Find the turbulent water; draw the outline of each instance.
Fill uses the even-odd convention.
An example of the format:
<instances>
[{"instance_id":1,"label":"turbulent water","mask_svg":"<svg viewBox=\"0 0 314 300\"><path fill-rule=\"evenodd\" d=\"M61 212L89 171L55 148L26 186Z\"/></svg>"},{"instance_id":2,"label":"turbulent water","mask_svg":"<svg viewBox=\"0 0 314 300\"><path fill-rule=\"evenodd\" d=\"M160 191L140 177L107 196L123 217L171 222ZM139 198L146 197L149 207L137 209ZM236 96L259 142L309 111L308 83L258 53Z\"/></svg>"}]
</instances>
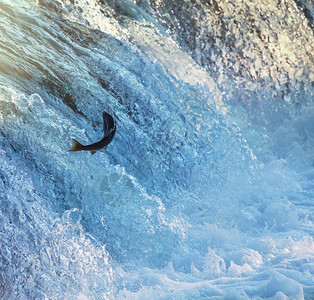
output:
<instances>
[{"instance_id":1,"label":"turbulent water","mask_svg":"<svg viewBox=\"0 0 314 300\"><path fill-rule=\"evenodd\" d=\"M176 0L165 1L151 0L0 0L0 299L314 299L314 196L313 15L313 3L309 0L230 1ZM110 112L117 121L117 133L107 150L91 155L87 152L69 153L72 137L86 145L102 138L102 111Z\"/></svg>"}]
</instances>

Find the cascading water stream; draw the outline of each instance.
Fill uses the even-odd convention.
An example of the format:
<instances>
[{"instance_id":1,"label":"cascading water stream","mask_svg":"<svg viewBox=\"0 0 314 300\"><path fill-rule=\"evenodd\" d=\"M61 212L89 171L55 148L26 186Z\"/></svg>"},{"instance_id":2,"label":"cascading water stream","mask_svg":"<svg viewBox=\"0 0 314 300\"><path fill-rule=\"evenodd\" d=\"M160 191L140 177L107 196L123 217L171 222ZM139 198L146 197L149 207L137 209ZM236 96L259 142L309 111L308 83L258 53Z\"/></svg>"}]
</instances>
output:
<instances>
[{"instance_id":1,"label":"cascading water stream","mask_svg":"<svg viewBox=\"0 0 314 300\"><path fill-rule=\"evenodd\" d=\"M138 1L0 0L0 299L7 299L235 299L310 299L314 296L313 283L314 249L313 236L313 152L314 130L313 106L312 5L307 1L250 2L208 1ZM69 153L72 137L87 145L103 137L102 111L110 112L117 121L116 135L107 150L91 155L87 152Z\"/></svg>"}]
</instances>

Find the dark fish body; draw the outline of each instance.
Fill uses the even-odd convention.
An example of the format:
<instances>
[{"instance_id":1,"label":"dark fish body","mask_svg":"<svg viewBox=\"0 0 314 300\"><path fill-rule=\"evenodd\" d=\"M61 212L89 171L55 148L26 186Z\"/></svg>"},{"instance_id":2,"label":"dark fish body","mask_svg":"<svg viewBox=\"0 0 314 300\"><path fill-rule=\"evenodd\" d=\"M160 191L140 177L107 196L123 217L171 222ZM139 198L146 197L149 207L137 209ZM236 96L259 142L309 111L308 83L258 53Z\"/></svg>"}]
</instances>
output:
<instances>
[{"instance_id":1,"label":"dark fish body","mask_svg":"<svg viewBox=\"0 0 314 300\"><path fill-rule=\"evenodd\" d=\"M106 149L113 139L116 131L116 123L113 117L109 114L105 112L103 112L104 130L104 137L99 141L95 143L86 146L81 144L77 141L74 139L71 140L73 141L72 148L68 151L90 151L92 155L93 154L102 149Z\"/></svg>"}]
</instances>

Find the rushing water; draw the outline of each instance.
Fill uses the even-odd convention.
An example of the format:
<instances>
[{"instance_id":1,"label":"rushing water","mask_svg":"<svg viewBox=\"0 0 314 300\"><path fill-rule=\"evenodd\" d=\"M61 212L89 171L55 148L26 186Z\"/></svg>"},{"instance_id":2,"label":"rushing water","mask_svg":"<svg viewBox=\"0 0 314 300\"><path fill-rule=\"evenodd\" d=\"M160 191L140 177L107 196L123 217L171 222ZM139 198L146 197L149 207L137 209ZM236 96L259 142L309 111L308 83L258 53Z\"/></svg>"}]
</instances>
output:
<instances>
[{"instance_id":1,"label":"rushing water","mask_svg":"<svg viewBox=\"0 0 314 300\"><path fill-rule=\"evenodd\" d=\"M313 20L313 3L307 0L231 1L174 0L170 1L72 0L0 0L0 299L314 299L314 266L313 215L314 193ZM117 121L117 134L107 150L91 155L87 152L69 153L72 137L87 145L102 138L102 111L110 112Z\"/></svg>"}]
</instances>

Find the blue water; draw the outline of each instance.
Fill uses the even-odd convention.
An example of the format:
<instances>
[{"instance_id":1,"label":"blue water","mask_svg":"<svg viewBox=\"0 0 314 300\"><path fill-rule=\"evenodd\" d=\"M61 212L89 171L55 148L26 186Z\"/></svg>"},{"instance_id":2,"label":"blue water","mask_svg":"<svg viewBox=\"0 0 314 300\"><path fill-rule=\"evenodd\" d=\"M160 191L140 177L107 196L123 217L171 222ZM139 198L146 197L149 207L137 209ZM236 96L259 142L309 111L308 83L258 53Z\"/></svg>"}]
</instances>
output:
<instances>
[{"instance_id":1,"label":"blue water","mask_svg":"<svg viewBox=\"0 0 314 300\"><path fill-rule=\"evenodd\" d=\"M313 225L314 199L313 10L311 1L187 1L140 1L0 0L0 299L314 299L314 229ZM107 150L91 155L87 152L69 153L72 137L86 145L102 138L102 111L110 112L117 120L117 133Z\"/></svg>"}]
</instances>

